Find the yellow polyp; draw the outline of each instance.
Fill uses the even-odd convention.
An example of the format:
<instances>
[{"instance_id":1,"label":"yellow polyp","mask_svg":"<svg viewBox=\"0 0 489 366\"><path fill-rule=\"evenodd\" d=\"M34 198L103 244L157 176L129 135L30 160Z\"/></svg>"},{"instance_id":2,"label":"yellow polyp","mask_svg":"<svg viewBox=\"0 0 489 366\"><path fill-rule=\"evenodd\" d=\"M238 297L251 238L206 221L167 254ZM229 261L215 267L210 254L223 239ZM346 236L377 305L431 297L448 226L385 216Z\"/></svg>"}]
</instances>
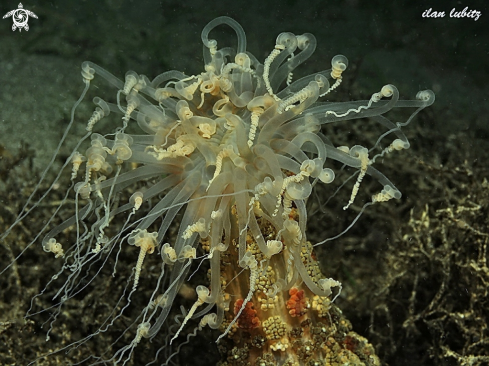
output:
<instances>
[{"instance_id":1,"label":"yellow polyp","mask_svg":"<svg viewBox=\"0 0 489 366\"><path fill-rule=\"evenodd\" d=\"M343 210L346 210L352 203L353 205L354 200L357 195L362 181L366 174L367 169L371 162L368 157L368 150L362 146L356 145L350 149L349 153L360 161L360 171L358 175L357 179L355 183L349 200L346 206L343 207Z\"/></svg>"},{"instance_id":2,"label":"yellow polyp","mask_svg":"<svg viewBox=\"0 0 489 366\"><path fill-rule=\"evenodd\" d=\"M80 168L81 164L87 160L85 157L78 152L75 152L72 158L72 162L73 166L72 171L71 180L74 180L77 176L77 174Z\"/></svg>"},{"instance_id":3,"label":"yellow polyp","mask_svg":"<svg viewBox=\"0 0 489 366\"><path fill-rule=\"evenodd\" d=\"M204 123L203 124L199 124L198 128L200 129L202 136L203 137L209 139L213 135L216 133L216 124Z\"/></svg>"},{"instance_id":4,"label":"yellow polyp","mask_svg":"<svg viewBox=\"0 0 489 366\"><path fill-rule=\"evenodd\" d=\"M62 247L60 243L58 242L53 238L52 238L47 241L47 242L43 244L43 249L47 252L51 252L55 254L55 258L63 257L64 256L64 252Z\"/></svg>"},{"instance_id":5,"label":"yellow polyp","mask_svg":"<svg viewBox=\"0 0 489 366\"><path fill-rule=\"evenodd\" d=\"M346 69L348 65L348 61L346 57L342 55L338 55L333 58L331 62L332 66L331 77L334 79L340 79L342 74Z\"/></svg>"},{"instance_id":6,"label":"yellow polyp","mask_svg":"<svg viewBox=\"0 0 489 366\"><path fill-rule=\"evenodd\" d=\"M157 231L153 233L148 233L147 230L139 230L139 229L132 232L128 239L129 244L140 248L139 254L135 268L135 277L133 287L133 291L137 288L145 256L153 253L157 244L156 240L158 235Z\"/></svg>"},{"instance_id":7,"label":"yellow polyp","mask_svg":"<svg viewBox=\"0 0 489 366\"><path fill-rule=\"evenodd\" d=\"M138 210L141 206L143 202L143 193L139 191L137 192L136 192L130 197L129 201L134 207L134 212Z\"/></svg>"}]
</instances>

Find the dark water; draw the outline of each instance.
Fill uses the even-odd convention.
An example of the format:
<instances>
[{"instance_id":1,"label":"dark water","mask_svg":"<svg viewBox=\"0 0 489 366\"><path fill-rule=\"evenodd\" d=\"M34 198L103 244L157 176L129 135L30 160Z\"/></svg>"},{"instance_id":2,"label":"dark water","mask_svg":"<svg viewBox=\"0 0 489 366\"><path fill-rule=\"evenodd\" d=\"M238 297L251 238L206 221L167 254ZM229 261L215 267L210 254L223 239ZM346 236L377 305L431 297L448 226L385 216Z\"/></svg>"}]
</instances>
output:
<instances>
[{"instance_id":1,"label":"dark water","mask_svg":"<svg viewBox=\"0 0 489 366\"><path fill-rule=\"evenodd\" d=\"M80 66L84 60L93 61L121 78L129 69L152 77L173 68L192 75L202 71L201 29L216 16L228 15L242 24L248 39L248 49L262 61L272 49L277 35L285 31L314 34L318 42L316 52L297 72L294 78L329 68L331 56L345 54L350 62L340 94L344 98L367 99L387 83L396 85L403 99L412 99L419 90L433 89L437 102L403 130L410 137L411 150L399 153L388 166L390 177L404 194L403 199L378 214L371 212L340 243L332 245L333 256L324 259L326 271L343 279L346 294L339 304L357 331L371 340L383 360L390 365L457 365L468 355L480 356L489 354L486 325L488 314L483 305L484 281L489 279L482 263L488 252L481 249L487 241L487 186L482 181L488 177L487 164L489 145L488 101L489 90L489 31L487 6L473 3L408 5L394 2L350 1L217 2L195 1L30 1L22 4L39 17L29 19L29 31L12 31L12 18L0 20L0 140L4 160L17 153L23 141L35 151L33 165L28 168L33 177L21 173L15 182L34 180L48 160L63 132L70 109L82 89ZM0 278L1 291L0 321L5 322L0 330L0 363L23 365L55 346L44 342L45 331L36 323L23 323L22 315L28 307L28 299L41 290L45 282L36 280L39 276L49 278L54 272L44 261L52 259L45 256L36 264L35 256L23 264L34 273L19 273L33 281ZM217 356L211 335L198 337L195 347L182 348L179 364L214 364ZM401 243L406 234L417 240L431 235L433 253L419 256L422 246L413 245L414 253ZM68 342L63 331L77 339L77 321L88 321L74 309L65 330L58 329L56 342ZM380 277L399 272L388 270L395 263L406 269L404 280L390 282L387 292L380 292ZM432 227L408 226L411 208L418 221L427 205ZM13 200L24 200L21 193L13 194L2 186L2 205L18 206ZM461 11L465 8L481 12L479 19L450 17L451 10ZM225 28L214 31L217 38L234 45L234 35ZM429 8L446 13L444 17L426 18L421 15ZM18 3L3 1L0 5L0 13L4 14L17 7ZM311 219L311 236L320 235L322 221ZM2 228L13 220L11 213L2 210ZM67 140L73 144L84 127L82 123ZM60 355L41 364L65 364ZM90 113L92 105L80 106L81 115ZM0 254L2 267L9 263L8 255ZM0 177L5 182L9 173L3 165ZM489 361L475 358L474 364L486 365ZM456 314L465 314L470 320L458 319ZM395 257L407 259L400 264ZM457 250L463 246L467 252Z\"/></svg>"}]
</instances>

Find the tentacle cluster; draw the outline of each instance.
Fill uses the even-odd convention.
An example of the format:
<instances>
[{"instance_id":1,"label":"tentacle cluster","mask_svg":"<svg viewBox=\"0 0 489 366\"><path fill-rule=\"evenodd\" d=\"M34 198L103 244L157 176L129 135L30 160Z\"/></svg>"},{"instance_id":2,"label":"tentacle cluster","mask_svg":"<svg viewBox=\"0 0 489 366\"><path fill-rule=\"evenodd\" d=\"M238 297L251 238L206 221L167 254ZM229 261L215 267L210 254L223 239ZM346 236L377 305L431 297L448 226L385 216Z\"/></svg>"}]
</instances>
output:
<instances>
[{"instance_id":1,"label":"tentacle cluster","mask_svg":"<svg viewBox=\"0 0 489 366\"><path fill-rule=\"evenodd\" d=\"M136 340L112 357L116 362L128 357L143 337L153 337L162 329L175 299L200 251L209 263L209 279L197 288L198 299L181 324L178 335L190 318L202 318L201 326L208 325L223 332L219 339L235 333L239 328L259 332L270 341L269 350L281 352L288 348L287 334L293 328L283 319L303 318L311 308L320 319L326 312L318 310L326 297L341 290L340 282L322 277L306 235L307 212L305 203L316 183L334 183L336 162L357 171L358 175L346 208L353 204L364 178L370 176L382 185L370 204L402 196L394 184L373 166L376 158L410 146L401 129L416 114L435 100L432 91L421 92L415 100L399 100L398 90L392 85L385 85L367 101L319 103L320 99L337 88L348 65L347 57L340 55L333 57L331 68L294 81L292 71L312 55L316 47L316 38L311 34L281 33L263 64L247 50L245 33L237 22L227 17L220 17L207 24L202 33L204 48L204 71L198 75L187 75L178 71L165 72L151 80L130 70L123 81L92 62L83 62L82 73L87 89L94 76L103 78L117 90L112 103L95 97L96 108L87 125L87 133L82 140L90 138L90 146L84 154L74 151L72 155L72 176L76 214L43 236L44 249L65 257L71 272L69 279L59 291L66 299L74 296L85 282L79 280L87 267L105 265L106 258L127 242L141 248L133 253L136 265L133 292L144 277L143 258L158 247L162 258L159 279L147 306L141 313ZM372 149L360 145L336 147L321 131L323 125L366 118L383 126L387 130ZM237 50L222 48L208 34L221 23L230 26L237 34ZM383 115L397 107L415 107L415 111L405 124L392 122ZM76 243L62 247L54 238L73 225L77 228ZM119 116L119 122L110 134L95 133L99 120ZM137 185L146 185L126 203L118 200L121 192ZM372 151L389 135L397 137L375 156ZM116 235L107 235L115 217L124 217ZM170 237L170 227L175 222L179 223L178 235ZM127 133L134 125L141 131L137 134Z\"/></svg>"}]
</instances>

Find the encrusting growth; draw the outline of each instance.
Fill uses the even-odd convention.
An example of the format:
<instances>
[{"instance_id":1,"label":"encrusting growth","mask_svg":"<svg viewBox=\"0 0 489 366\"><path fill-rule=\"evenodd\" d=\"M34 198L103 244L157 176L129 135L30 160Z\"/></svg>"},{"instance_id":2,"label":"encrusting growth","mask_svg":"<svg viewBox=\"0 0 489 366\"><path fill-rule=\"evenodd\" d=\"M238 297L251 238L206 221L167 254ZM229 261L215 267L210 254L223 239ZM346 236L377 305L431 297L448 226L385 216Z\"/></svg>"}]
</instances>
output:
<instances>
[{"instance_id":1,"label":"encrusting growth","mask_svg":"<svg viewBox=\"0 0 489 366\"><path fill-rule=\"evenodd\" d=\"M138 285L144 276L145 256L159 249L160 265L145 269L153 274L144 281L145 288L154 288L139 315L124 333L132 331L133 341L112 355L105 354L94 359L93 364L126 364L146 338L153 339L159 332L167 336L165 365L172 363L174 342L186 343L206 325L221 332L216 340L222 353L221 366L242 365L378 365L379 361L367 341L354 332L333 302L340 294L343 284L322 274L312 248L341 235L314 244L308 241L306 232L307 218L306 202L316 184L335 185L340 188L349 187L343 173L348 172L357 177L344 210L360 199L362 182L369 177L380 184L378 190L363 206L353 224L368 205L401 198L401 193L390 180L374 167L376 159L409 147L409 143L401 128L407 125L419 111L433 103L435 95L430 91L419 92L415 100L399 100L399 92L394 85L385 85L367 101L327 102L321 98L330 95L341 83L349 62L343 54L333 57L330 69L295 80L292 72L313 54L317 41L312 34L281 33L263 64L247 49L245 31L230 17L218 17L205 26L201 36L204 47L204 71L196 76L174 70L160 74L152 80L133 71L127 72L124 82L91 61L81 64L85 88L72 113L71 127L75 110L87 91L94 77L105 79L116 90L110 101L94 98L96 108L76 149L89 140L90 145L83 155L74 150L64 167L72 166L70 191L61 205L67 205L69 193L75 202L75 214L43 235L44 249L64 258L67 281L56 294L64 300L56 309L51 327L63 304L90 285L90 276L99 274L102 267L114 263L113 274L120 273L119 252L134 249L125 243L139 248L130 292L121 295L117 306L95 333L65 348L76 347L113 326L140 291ZM322 126L330 124L351 124L357 119L380 126L385 131L373 146L334 146L335 136L326 135ZM178 323L170 326L172 306L179 292L206 260L209 276L194 277L197 299ZM237 36L237 49L218 48L218 41L209 38L210 32L219 25L231 26ZM392 108L416 108L405 123L391 122L386 115ZM95 133L102 118L114 126L112 131ZM47 196L48 192L31 208L25 207L14 225L19 222ZM77 233L73 242L68 243L65 234L70 227ZM193 333L189 326L199 322Z\"/></svg>"}]
</instances>

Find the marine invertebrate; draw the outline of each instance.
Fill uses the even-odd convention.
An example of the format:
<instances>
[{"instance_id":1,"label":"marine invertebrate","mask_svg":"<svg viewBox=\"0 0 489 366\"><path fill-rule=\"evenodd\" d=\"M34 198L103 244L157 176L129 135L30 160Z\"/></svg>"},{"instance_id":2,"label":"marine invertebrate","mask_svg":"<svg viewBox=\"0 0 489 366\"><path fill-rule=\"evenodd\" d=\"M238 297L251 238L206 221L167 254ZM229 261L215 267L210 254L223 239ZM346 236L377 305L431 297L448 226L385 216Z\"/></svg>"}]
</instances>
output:
<instances>
[{"instance_id":1,"label":"marine invertebrate","mask_svg":"<svg viewBox=\"0 0 489 366\"><path fill-rule=\"evenodd\" d=\"M357 175L346 209L353 204L366 175L380 182L379 190L364 207L402 196L394 184L373 166L377 158L410 146L402 130L420 110L434 102L432 91L419 92L416 100L402 101L394 85L385 85L367 101L345 102L319 102L340 85L348 63L345 55L334 56L330 69L293 81L291 72L314 53L317 41L312 34L280 33L271 54L262 63L247 50L245 32L237 22L227 17L219 17L207 24L202 33L204 48L204 71L198 75L187 75L176 70L163 73L152 79L129 70L123 81L91 62L81 64L85 88L74 108L80 103L95 76L104 79L116 89L111 103L98 97L93 100L97 106L87 124L87 130L64 168L72 166L70 191L75 204L75 215L48 231L42 240L44 247L65 258L66 281L56 293L59 300L53 323L64 304L86 287L87 277L97 275L109 257L114 259L114 273L122 246L128 244L140 247L132 285L122 297L128 304L113 312L94 334L104 331L123 315L144 276L144 255L160 247L161 263L152 294L131 327L135 333L133 340L113 355L96 357L94 365L106 362L126 364L143 338L152 338L164 328L176 297L197 259L208 261L209 279L201 278L196 288L197 298L169 342L177 339L191 319L200 319L199 328L208 326L221 332L216 342L233 344L224 354L223 364L247 365L322 364L338 360L376 364L376 357L363 339L350 331L351 327L331 303L340 293L341 283L323 276L312 253L313 247L306 235L307 212L305 204L315 184L333 184L338 163L355 170ZM359 145L337 147L321 130L322 125L345 122L365 117L383 126L386 131L370 149ZM221 24L229 25L237 34L237 49L221 48L208 34ZM383 115L397 107L417 108L405 123L393 123ZM56 238L68 228L75 228L75 240L61 247ZM104 134L93 132L101 119L110 119L114 129ZM120 202L121 193L131 188L139 190L126 202ZM379 145L392 134L396 137L382 150ZM89 138L91 143L83 155L77 151ZM29 212L27 205L16 222L22 220ZM170 228L177 223L177 236L170 235ZM73 345L85 342L91 335Z\"/></svg>"}]
</instances>

